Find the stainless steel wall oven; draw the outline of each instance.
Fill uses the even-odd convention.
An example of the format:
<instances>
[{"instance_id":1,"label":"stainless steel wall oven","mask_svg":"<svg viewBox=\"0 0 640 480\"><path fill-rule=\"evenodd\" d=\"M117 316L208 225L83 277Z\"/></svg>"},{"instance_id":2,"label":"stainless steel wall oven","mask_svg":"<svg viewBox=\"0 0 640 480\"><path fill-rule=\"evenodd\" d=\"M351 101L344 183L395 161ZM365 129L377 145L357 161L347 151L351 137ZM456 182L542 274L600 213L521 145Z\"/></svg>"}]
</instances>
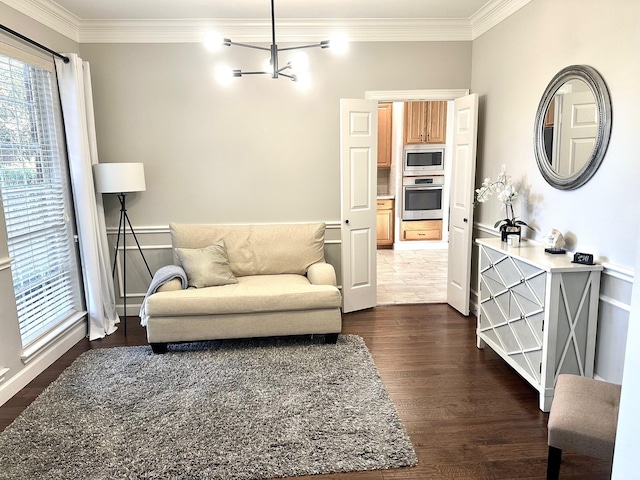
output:
<instances>
[{"instance_id":1,"label":"stainless steel wall oven","mask_svg":"<svg viewBox=\"0 0 640 480\"><path fill-rule=\"evenodd\" d=\"M439 175L427 176L403 177L403 197L402 220L418 220L443 219L443 198L444 176Z\"/></svg>"}]
</instances>

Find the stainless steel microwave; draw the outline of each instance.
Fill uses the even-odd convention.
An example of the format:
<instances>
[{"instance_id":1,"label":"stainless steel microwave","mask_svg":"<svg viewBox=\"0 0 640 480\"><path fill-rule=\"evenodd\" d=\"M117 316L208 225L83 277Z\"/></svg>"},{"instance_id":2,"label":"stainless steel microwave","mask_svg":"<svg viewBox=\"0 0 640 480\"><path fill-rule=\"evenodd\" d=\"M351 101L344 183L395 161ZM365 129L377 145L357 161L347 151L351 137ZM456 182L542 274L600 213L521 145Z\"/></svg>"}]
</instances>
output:
<instances>
[{"instance_id":1,"label":"stainless steel microwave","mask_svg":"<svg viewBox=\"0 0 640 480\"><path fill-rule=\"evenodd\" d=\"M429 145L405 145L403 153L403 175L406 176L430 174L444 174L445 144Z\"/></svg>"}]
</instances>

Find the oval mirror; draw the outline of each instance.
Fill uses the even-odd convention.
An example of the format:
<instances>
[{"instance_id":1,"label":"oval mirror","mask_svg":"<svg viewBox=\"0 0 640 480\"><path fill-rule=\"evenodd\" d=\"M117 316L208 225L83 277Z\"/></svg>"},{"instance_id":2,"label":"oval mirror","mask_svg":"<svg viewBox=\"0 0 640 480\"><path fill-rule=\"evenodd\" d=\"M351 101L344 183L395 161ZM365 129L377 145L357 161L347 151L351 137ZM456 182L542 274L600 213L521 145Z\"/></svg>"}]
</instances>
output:
<instances>
[{"instance_id":1,"label":"oval mirror","mask_svg":"<svg viewBox=\"0 0 640 480\"><path fill-rule=\"evenodd\" d=\"M600 165L608 145L611 129L611 104L607 87L599 73L591 67L583 65L574 65L562 69L550 82L543 95L536 113L534 129L534 152L540 172L549 184L560 189L574 189L580 187L592 177Z\"/></svg>"}]
</instances>

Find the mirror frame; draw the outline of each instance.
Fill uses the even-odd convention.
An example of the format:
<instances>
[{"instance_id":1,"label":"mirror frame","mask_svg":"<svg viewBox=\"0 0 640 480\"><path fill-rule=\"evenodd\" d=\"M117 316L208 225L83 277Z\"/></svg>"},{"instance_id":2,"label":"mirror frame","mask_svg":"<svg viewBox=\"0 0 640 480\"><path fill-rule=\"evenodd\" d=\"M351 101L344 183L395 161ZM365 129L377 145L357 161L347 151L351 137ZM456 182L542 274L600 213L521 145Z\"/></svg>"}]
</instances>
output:
<instances>
[{"instance_id":1,"label":"mirror frame","mask_svg":"<svg viewBox=\"0 0 640 480\"><path fill-rule=\"evenodd\" d=\"M607 149L610 137L612 125L612 111L609 93L606 85L600 74L592 67L585 65L573 65L560 70L546 87L536 113L534 125L534 151L539 170L547 182L553 187L566 190L577 189L587 182L595 173L601 164ZM568 177L561 176L552 169L544 147L543 131L544 119L550 104L559 88L570 79L579 79L585 82L593 92L598 110L598 128L595 146L587 162L579 171Z\"/></svg>"}]
</instances>

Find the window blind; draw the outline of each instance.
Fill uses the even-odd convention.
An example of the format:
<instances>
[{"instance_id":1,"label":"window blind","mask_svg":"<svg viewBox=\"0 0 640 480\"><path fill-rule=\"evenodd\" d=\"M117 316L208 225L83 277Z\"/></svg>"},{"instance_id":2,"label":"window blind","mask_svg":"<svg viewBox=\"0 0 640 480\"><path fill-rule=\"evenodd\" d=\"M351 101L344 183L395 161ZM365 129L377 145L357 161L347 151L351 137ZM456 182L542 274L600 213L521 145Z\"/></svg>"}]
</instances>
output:
<instances>
[{"instance_id":1,"label":"window blind","mask_svg":"<svg viewBox=\"0 0 640 480\"><path fill-rule=\"evenodd\" d=\"M23 347L28 346L82 309L77 251L73 236L72 207L68 178L68 171L61 148L60 110L52 86L53 79L49 71L14 58L0 54L0 187L7 229L9 255L13 258L12 273Z\"/></svg>"}]
</instances>

